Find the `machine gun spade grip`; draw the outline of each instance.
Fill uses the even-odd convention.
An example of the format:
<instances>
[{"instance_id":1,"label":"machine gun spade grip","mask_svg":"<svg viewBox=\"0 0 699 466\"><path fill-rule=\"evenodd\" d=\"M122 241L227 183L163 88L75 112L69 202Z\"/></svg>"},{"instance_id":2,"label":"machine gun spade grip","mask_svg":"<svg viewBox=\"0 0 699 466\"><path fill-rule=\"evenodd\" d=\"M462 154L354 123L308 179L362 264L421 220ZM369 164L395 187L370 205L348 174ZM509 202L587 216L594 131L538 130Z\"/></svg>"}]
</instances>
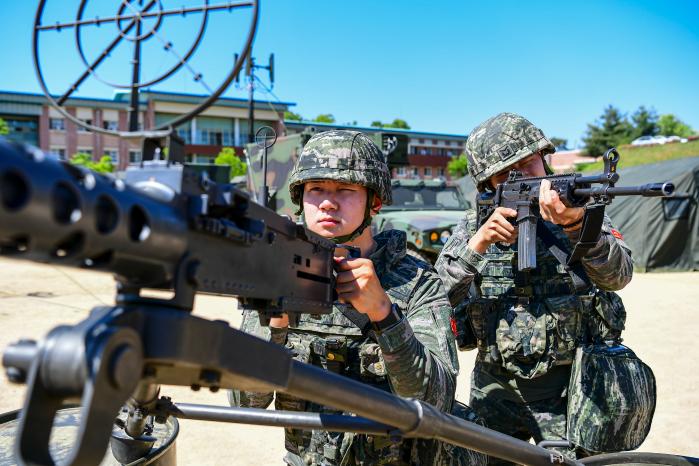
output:
<instances>
[{"instance_id":1,"label":"machine gun spade grip","mask_svg":"<svg viewBox=\"0 0 699 466\"><path fill-rule=\"evenodd\" d=\"M71 328L61 327L51 332L38 351L29 373L28 391L21 417L15 454L21 464L54 465L96 465L103 459L107 448L115 417L134 389L141 377L143 362L143 352L140 337L133 329L112 327L99 333L96 329L79 325ZM49 451L49 441L54 420L63 403L79 395L82 390L80 427L74 445L64 461L56 462Z\"/></svg>"}]
</instances>

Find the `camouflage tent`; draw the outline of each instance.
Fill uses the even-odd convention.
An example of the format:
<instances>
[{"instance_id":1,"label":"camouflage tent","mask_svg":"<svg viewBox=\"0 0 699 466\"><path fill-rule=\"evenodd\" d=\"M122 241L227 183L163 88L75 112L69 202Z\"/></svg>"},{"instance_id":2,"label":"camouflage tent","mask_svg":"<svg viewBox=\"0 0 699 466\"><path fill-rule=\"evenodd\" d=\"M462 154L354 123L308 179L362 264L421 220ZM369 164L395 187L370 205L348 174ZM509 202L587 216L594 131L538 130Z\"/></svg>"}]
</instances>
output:
<instances>
[{"instance_id":1,"label":"camouflage tent","mask_svg":"<svg viewBox=\"0 0 699 466\"><path fill-rule=\"evenodd\" d=\"M699 270L699 220L697 210L699 199L699 156L633 167L620 170L620 186L642 184L655 181L671 181L675 184L676 192L686 194L667 199L657 198L617 197L607 211L624 236L625 240L632 249L635 269L639 271L683 271Z\"/></svg>"},{"instance_id":2,"label":"camouflage tent","mask_svg":"<svg viewBox=\"0 0 699 466\"><path fill-rule=\"evenodd\" d=\"M683 271L699 270L699 221L698 217L699 193L699 156L633 167L620 170L620 186L643 184L656 181L671 181L675 184L677 192L687 194L668 199L632 197L617 197L606 210L633 251L633 257L636 271ZM476 195L476 189L470 177L466 176L456 181L466 199L473 202Z\"/></svg>"}]
</instances>

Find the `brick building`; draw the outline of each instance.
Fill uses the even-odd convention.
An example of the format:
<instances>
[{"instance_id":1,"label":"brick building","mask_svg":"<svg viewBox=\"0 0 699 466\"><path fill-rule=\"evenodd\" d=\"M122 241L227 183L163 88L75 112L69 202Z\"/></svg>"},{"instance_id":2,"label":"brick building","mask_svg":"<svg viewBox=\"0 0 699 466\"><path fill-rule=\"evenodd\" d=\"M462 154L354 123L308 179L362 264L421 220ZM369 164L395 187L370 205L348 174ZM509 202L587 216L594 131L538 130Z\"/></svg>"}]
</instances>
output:
<instances>
[{"instance_id":1,"label":"brick building","mask_svg":"<svg viewBox=\"0 0 699 466\"><path fill-rule=\"evenodd\" d=\"M10 127L9 139L26 142L65 159L79 152L90 154L96 160L107 154L120 171L130 164L141 160L140 140L130 140L88 131L67 119L51 105L43 94L0 91L0 116ZM349 129L370 133L386 131L408 135L408 156L410 165L392 170L395 178L431 179L441 177L449 179L446 167L449 160L463 152L466 135L434 133L391 128L387 129L284 120L282 115L295 103L255 101L255 119L253 131L264 125L273 126L279 135L299 133L311 125L318 130ZM185 143L185 150L189 160L195 162L211 162L223 147L233 147L239 155L248 139L247 99L221 97L202 113L176 128ZM82 98L69 98L64 106L69 113L89 124L111 130L128 130L128 111L130 96L128 92L115 94L114 99ZM140 94L139 127L148 130L190 110L203 101L206 96L164 92L147 91Z\"/></svg>"},{"instance_id":2,"label":"brick building","mask_svg":"<svg viewBox=\"0 0 699 466\"><path fill-rule=\"evenodd\" d=\"M88 131L69 120L51 106L44 95L27 93L0 91L0 117L6 121L10 129L9 138L35 145L64 159L78 152L88 153L96 160L107 154L121 171L129 164L140 161L141 155L140 141L121 138ZM202 113L177 128L177 133L186 141L185 150L191 162L211 162L223 146L234 147L239 155L248 139L247 99L221 97ZM117 93L113 99L69 98L64 106L70 114L92 125L112 130L128 130L128 110L130 97L128 93ZM148 130L190 110L204 100L205 96L149 91L140 94L139 127ZM264 125L273 126L280 135L283 131L283 114L293 103L255 101L255 115L254 130Z\"/></svg>"}]
</instances>

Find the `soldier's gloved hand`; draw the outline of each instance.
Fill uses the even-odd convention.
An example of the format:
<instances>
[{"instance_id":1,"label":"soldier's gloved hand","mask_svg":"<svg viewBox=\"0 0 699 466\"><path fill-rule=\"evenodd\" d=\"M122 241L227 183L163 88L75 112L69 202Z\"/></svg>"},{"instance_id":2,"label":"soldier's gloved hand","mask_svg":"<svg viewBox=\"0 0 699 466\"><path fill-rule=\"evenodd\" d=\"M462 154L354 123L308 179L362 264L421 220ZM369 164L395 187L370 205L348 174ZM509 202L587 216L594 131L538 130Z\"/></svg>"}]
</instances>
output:
<instances>
[{"instance_id":1,"label":"soldier's gloved hand","mask_svg":"<svg viewBox=\"0 0 699 466\"><path fill-rule=\"evenodd\" d=\"M580 207L566 207L561 200L557 192L551 188L551 184L549 180L544 179L541 183L539 197L539 206L542 219L558 225L573 225L569 228L566 228L566 231L573 231L582 227L582 223L575 223L581 220L584 214L584 209Z\"/></svg>"},{"instance_id":2,"label":"soldier's gloved hand","mask_svg":"<svg viewBox=\"0 0 699 466\"><path fill-rule=\"evenodd\" d=\"M351 304L358 312L366 314L370 321L381 321L390 314L391 301L381 285L371 260L364 258L355 258L335 257L335 266L337 273L336 291L341 302Z\"/></svg>"},{"instance_id":3,"label":"soldier's gloved hand","mask_svg":"<svg viewBox=\"0 0 699 466\"><path fill-rule=\"evenodd\" d=\"M498 207L487 220L478 230L470 240L468 244L471 249L481 254L483 254L491 244L499 242L501 243L512 244L517 240L518 230L509 220L516 218L517 212L513 209L502 207Z\"/></svg>"}]
</instances>

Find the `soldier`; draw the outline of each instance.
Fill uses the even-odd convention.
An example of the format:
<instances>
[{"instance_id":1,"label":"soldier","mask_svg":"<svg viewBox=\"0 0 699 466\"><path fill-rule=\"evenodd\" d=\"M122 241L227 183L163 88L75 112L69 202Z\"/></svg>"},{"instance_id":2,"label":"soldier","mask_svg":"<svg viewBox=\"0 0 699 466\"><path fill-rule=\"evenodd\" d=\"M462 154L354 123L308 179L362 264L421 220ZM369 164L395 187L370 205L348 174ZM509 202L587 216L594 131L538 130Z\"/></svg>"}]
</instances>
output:
<instances>
[{"instance_id":1,"label":"soldier","mask_svg":"<svg viewBox=\"0 0 699 466\"><path fill-rule=\"evenodd\" d=\"M335 242L357 247L361 252L361 258L340 257L341 247L336 258L338 301L329 315L302 315L297 326L290 326L286 318L272 319L269 329L260 326L257 312L244 311L243 330L286 345L297 359L400 395L424 400L444 411L452 410L458 364L453 337L450 330L450 308L440 280L428 264L406 255L406 235L403 231L390 230L373 237L368 226L383 204L391 203L390 175L382 153L368 137L355 131L329 131L314 135L305 146L290 178L291 197L310 230ZM400 442L384 437L320 431L305 431L287 428L285 433L286 463L292 465L386 464L407 465L459 463L451 457L458 450L438 442L407 440ZM265 407L272 401L273 393L234 392L230 393L232 405ZM334 412L328 408L277 393L276 409L322 412ZM470 412L464 417L475 418Z\"/></svg>"},{"instance_id":2,"label":"soldier","mask_svg":"<svg viewBox=\"0 0 699 466\"><path fill-rule=\"evenodd\" d=\"M457 324L472 335L472 342L459 347L466 349L478 348L478 354L471 381L470 405L489 427L524 440L566 440L567 396L572 361L577 347L588 340L594 327L607 332L604 338L623 327L623 322L614 329L605 328L608 323L597 313L608 311L626 314L616 294L597 291L622 289L632 278L631 251L606 216L601 231L581 261L585 285L576 287L570 274L549 251L541 238L537 238L537 268L529 272L517 271L516 247L517 229L511 222L516 216L515 210L500 207L477 229L475 211L468 211L446 244L436 264L451 303L455 307ZM543 158L556 150L541 130L519 115L502 113L484 122L473 130L465 144L469 172L479 191L492 190L506 179L510 170L516 169L526 176L544 176L552 172ZM548 181L541 182L539 210L544 224L562 246L570 248L580 239L584 208L566 208ZM614 306L600 304L600 295ZM575 457L575 451L563 450L564 455ZM595 306L606 308L596 313Z\"/></svg>"}]
</instances>

